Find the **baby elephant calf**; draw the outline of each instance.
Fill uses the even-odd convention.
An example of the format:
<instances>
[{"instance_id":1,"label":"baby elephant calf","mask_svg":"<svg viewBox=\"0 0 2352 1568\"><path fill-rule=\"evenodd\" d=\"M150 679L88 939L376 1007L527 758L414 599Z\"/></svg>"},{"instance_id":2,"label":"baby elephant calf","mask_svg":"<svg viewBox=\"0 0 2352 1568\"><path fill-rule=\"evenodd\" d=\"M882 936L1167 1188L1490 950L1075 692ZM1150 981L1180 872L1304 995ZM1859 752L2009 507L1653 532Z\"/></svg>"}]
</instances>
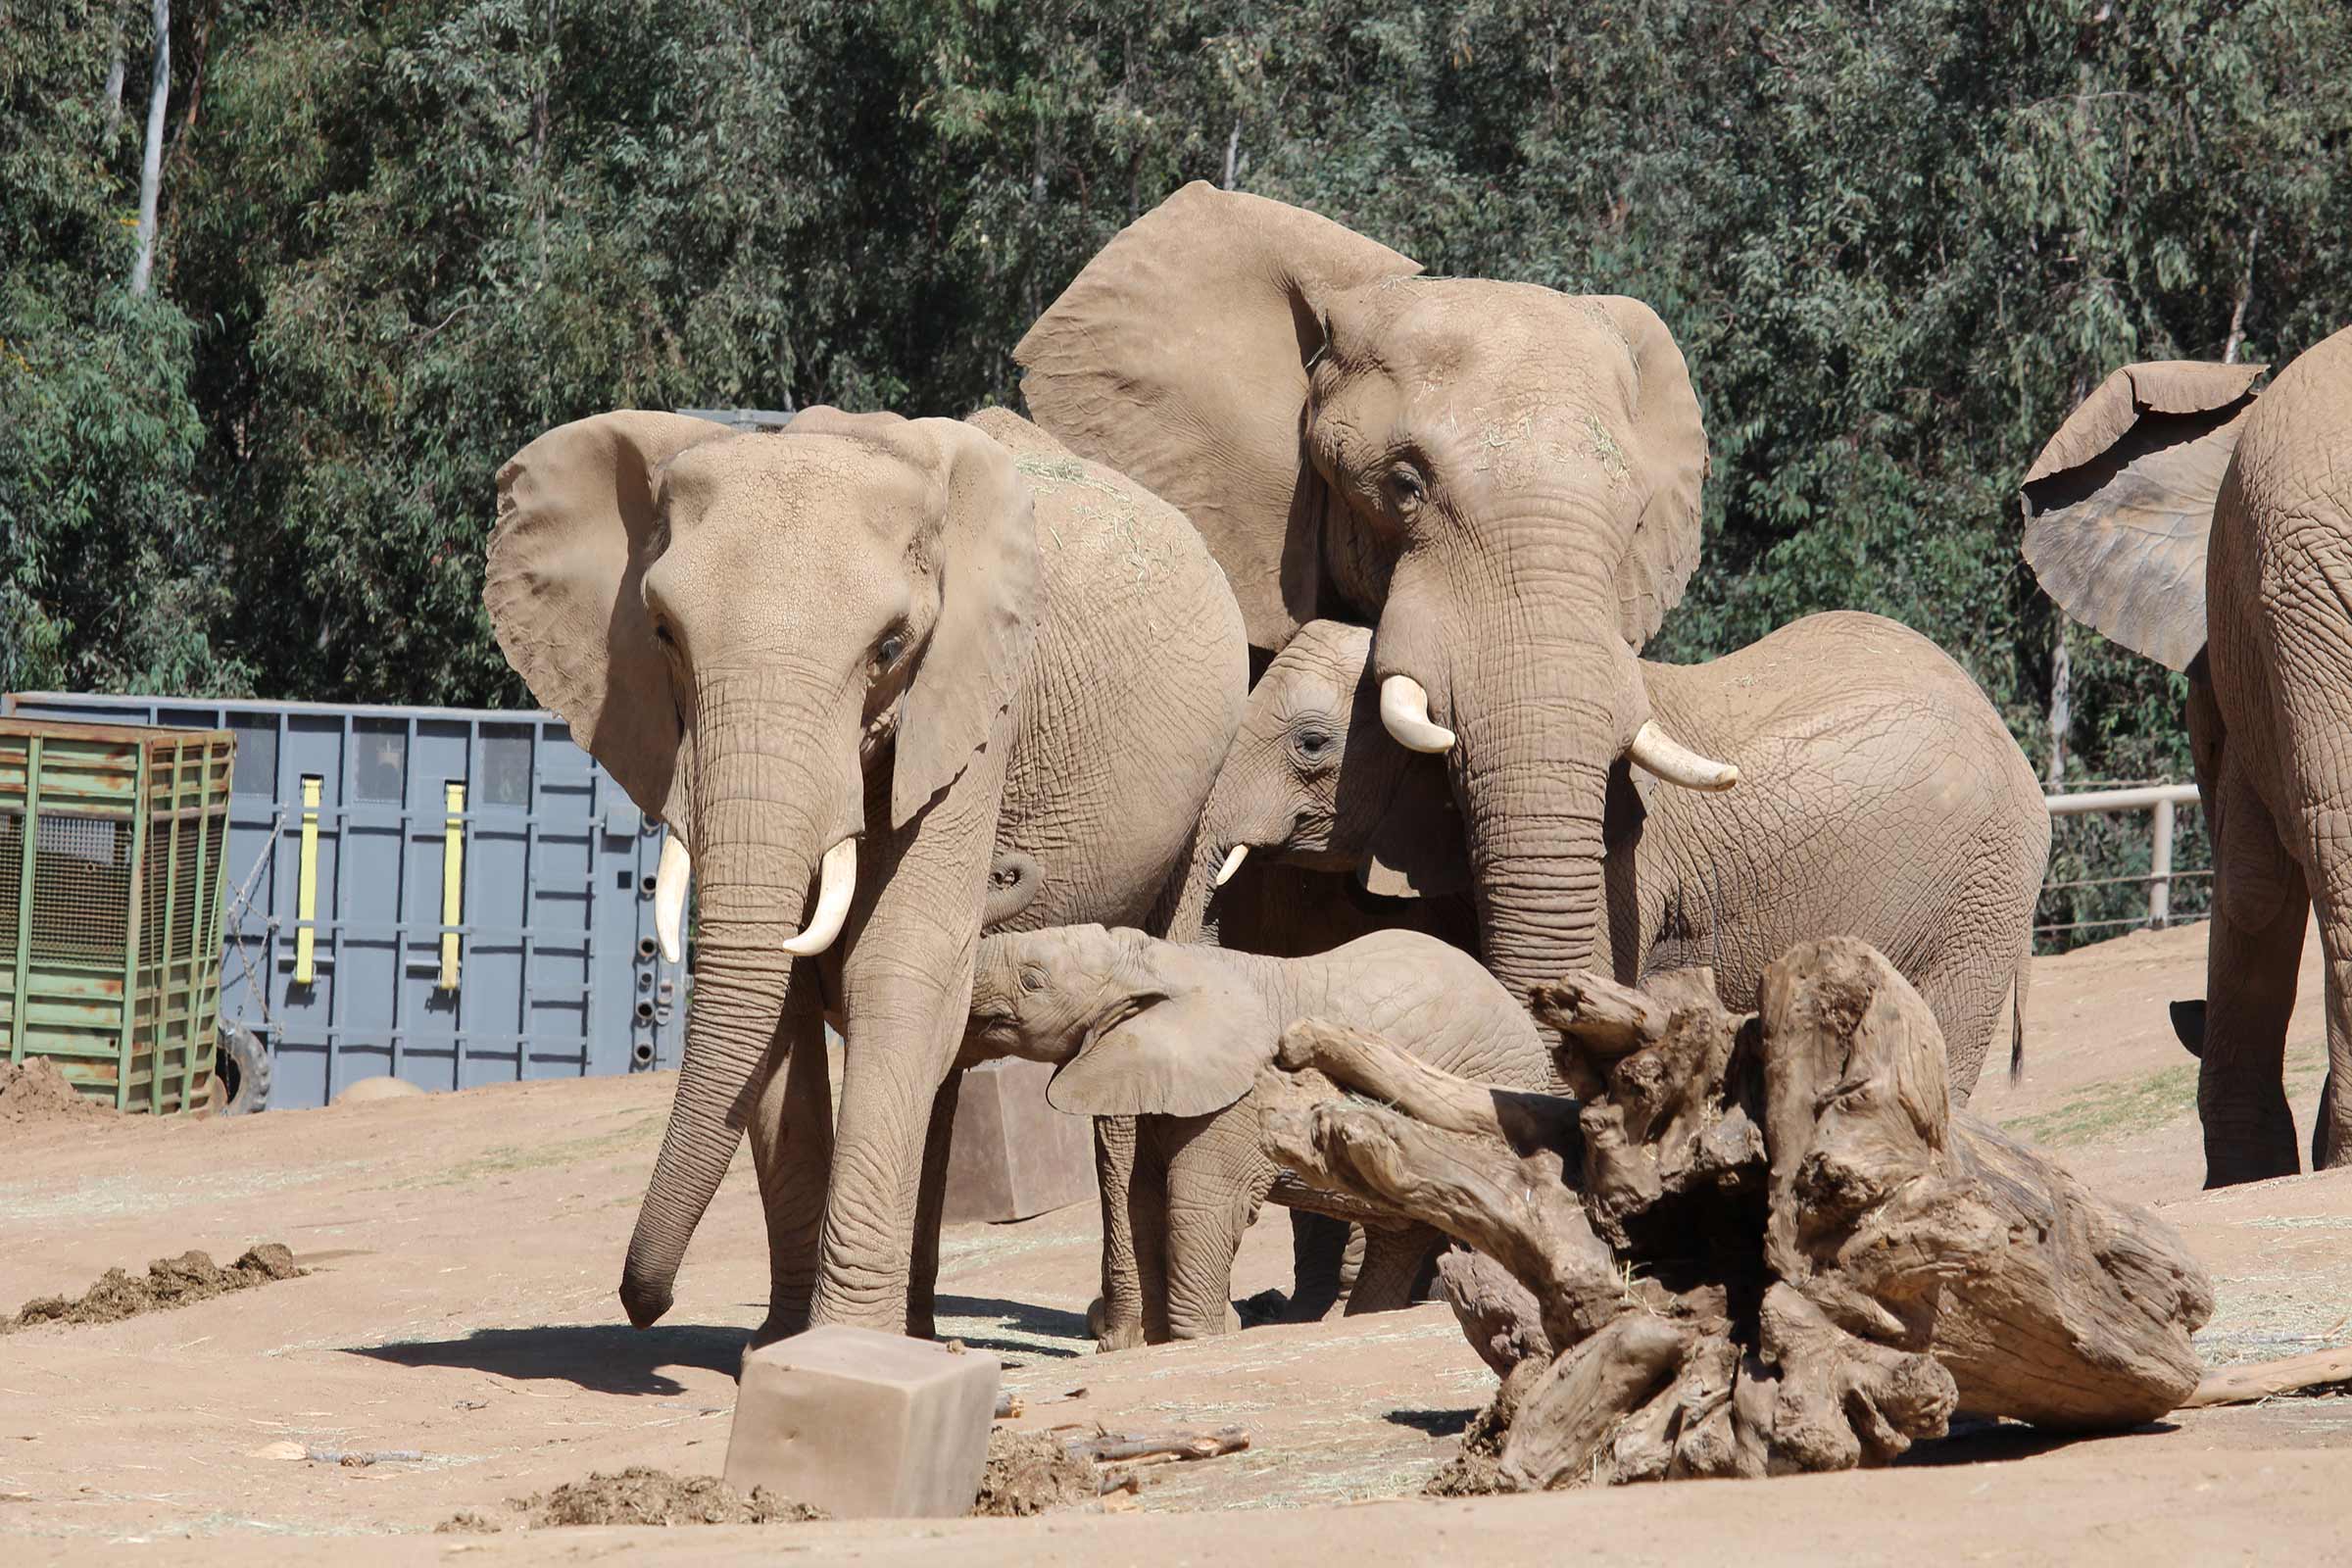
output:
<instances>
[{"instance_id":1,"label":"baby elephant calf","mask_svg":"<svg viewBox=\"0 0 2352 1568\"><path fill-rule=\"evenodd\" d=\"M1253 1084L1289 1024L1311 1015L1372 1031L1443 1070L1504 1087L1563 1093L1548 1048L1523 1007L1470 956L1433 938L1407 931L1381 932L1308 958L1276 958L1155 940L1137 931L1087 925L989 936L980 945L964 1061L1010 1055L1059 1063L1047 1094L1054 1107L1077 1114L1138 1117L1138 1159L1129 1200L1147 1339L1207 1337L1228 1330L1231 1265L1243 1234L1265 1200L1303 1200L1261 1151ZM1394 1229L1368 1226L1365 1257L1347 1309L1351 1313L1404 1305L1422 1262L1442 1238L1429 1227L1401 1222Z\"/></svg>"}]
</instances>

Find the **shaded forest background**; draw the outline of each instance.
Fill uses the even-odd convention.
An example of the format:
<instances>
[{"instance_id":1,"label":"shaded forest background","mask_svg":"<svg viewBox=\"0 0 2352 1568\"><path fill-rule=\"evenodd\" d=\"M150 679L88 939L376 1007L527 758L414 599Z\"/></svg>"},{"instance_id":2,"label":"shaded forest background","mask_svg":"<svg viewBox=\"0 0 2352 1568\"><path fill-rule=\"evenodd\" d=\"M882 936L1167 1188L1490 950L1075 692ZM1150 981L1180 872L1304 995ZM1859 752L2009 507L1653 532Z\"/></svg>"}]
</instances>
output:
<instances>
[{"instance_id":1,"label":"shaded forest background","mask_svg":"<svg viewBox=\"0 0 2352 1568\"><path fill-rule=\"evenodd\" d=\"M1642 297L1678 335L1704 404L1714 459L1703 565L1652 654L1696 661L1825 607L1884 612L1941 641L1983 684L2049 778L2188 778L2179 678L2062 622L2019 563L2015 481L2074 402L2120 363L2170 357L2285 361L2352 318L2352 9L2335 0L1864 0L1191 4L1178 0L182 0L171 10L151 288L133 289L155 28L151 0L0 0L0 686L505 706L530 702L496 651L478 594L496 466L547 426L612 406L840 406L952 414L1018 396L1011 345L1102 242L1187 179L1204 178L1314 208L1446 271ZM2146 869L2144 819L2064 821L2054 880ZM2092 920L2142 898L2129 887L2052 894L2044 921ZM2205 863L2191 811L2180 863Z\"/></svg>"}]
</instances>

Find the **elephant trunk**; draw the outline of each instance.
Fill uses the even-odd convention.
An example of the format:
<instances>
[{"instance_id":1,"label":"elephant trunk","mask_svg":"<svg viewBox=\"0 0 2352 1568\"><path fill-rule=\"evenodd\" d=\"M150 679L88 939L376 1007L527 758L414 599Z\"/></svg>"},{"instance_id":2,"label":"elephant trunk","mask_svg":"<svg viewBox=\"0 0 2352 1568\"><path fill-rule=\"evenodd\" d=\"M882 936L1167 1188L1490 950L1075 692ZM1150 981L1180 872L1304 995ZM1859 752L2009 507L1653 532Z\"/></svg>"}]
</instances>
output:
<instances>
[{"instance_id":1,"label":"elephant trunk","mask_svg":"<svg viewBox=\"0 0 2352 1568\"><path fill-rule=\"evenodd\" d=\"M1161 930L1168 941L1190 943L1200 941L1206 929L1209 904L1219 881L1218 872L1232 850L1220 844L1212 827L1214 817L1205 813L1194 828L1190 854L1177 873L1181 880Z\"/></svg>"},{"instance_id":2,"label":"elephant trunk","mask_svg":"<svg viewBox=\"0 0 2352 1568\"><path fill-rule=\"evenodd\" d=\"M854 793L843 807L842 780L825 776L820 747L782 757L770 746L752 744L749 731L727 738L734 725L716 721L709 727L719 743L705 749L710 763L698 774L694 815L700 923L695 980L684 1056L669 1120L628 1250L619 1295L633 1324L642 1328L658 1320L671 1305L674 1279L690 1238L726 1173L762 1084L793 973L794 956L785 945L800 935L821 859L859 829ZM726 703L706 699L706 708L724 721Z\"/></svg>"},{"instance_id":3,"label":"elephant trunk","mask_svg":"<svg viewBox=\"0 0 2352 1568\"><path fill-rule=\"evenodd\" d=\"M688 1243L734 1157L782 1011L794 960L772 942L747 943L733 933L706 928L701 942L685 1054L668 1124L628 1249L619 1294L632 1325L649 1328L672 1303L674 1281Z\"/></svg>"},{"instance_id":4,"label":"elephant trunk","mask_svg":"<svg viewBox=\"0 0 2352 1568\"><path fill-rule=\"evenodd\" d=\"M1474 602L1469 594L1446 594L1443 573L1400 566L1374 645L1375 670L1382 681L1404 674L1428 691L1430 722L1457 734L1448 752L1472 859L1484 958L1495 977L1520 997L1576 969L1606 965L1603 821L1611 770L1649 716L1637 662L1617 631L1617 597L1603 553L1556 545L1519 550L1521 576L1507 602L1515 612L1500 623L1440 607Z\"/></svg>"}]
</instances>

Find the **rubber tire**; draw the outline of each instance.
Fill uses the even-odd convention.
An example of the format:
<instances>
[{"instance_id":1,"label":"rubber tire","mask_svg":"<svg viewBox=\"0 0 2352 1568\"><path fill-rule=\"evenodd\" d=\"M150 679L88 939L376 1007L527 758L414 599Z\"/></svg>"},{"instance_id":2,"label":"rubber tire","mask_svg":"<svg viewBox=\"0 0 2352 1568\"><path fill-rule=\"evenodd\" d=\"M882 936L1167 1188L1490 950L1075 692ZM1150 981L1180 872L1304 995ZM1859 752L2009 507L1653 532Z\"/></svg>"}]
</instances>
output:
<instances>
[{"instance_id":1,"label":"rubber tire","mask_svg":"<svg viewBox=\"0 0 2352 1568\"><path fill-rule=\"evenodd\" d=\"M271 1065L269 1054L257 1035L240 1024L226 1023L220 1024L216 1073L229 1092L218 1114L228 1116L251 1114L267 1109L271 1084Z\"/></svg>"}]
</instances>

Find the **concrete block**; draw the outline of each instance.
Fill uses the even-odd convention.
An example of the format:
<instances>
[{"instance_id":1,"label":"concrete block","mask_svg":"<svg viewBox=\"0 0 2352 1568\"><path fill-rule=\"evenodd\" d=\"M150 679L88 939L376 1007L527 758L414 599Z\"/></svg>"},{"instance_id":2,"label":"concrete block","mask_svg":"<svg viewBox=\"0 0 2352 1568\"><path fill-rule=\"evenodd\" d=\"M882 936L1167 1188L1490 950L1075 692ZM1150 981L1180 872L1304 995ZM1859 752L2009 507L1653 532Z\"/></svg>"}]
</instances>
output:
<instances>
[{"instance_id":1,"label":"concrete block","mask_svg":"<svg viewBox=\"0 0 2352 1568\"><path fill-rule=\"evenodd\" d=\"M723 1477L742 1494L763 1485L782 1496L824 1509L835 1517L956 1517L968 1513L979 1490L998 1395L1001 1369L995 1356L975 1349L955 1353L939 1345L849 1326L825 1326L746 1353Z\"/></svg>"},{"instance_id":2,"label":"concrete block","mask_svg":"<svg viewBox=\"0 0 2352 1568\"><path fill-rule=\"evenodd\" d=\"M1006 1057L967 1070L960 1093L951 1150L943 1214L946 1221L994 1221L1021 1219L1097 1197L1091 1118L1059 1112L1046 1102L1045 1088L1054 1069L1050 1064Z\"/></svg>"}]
</instances>

